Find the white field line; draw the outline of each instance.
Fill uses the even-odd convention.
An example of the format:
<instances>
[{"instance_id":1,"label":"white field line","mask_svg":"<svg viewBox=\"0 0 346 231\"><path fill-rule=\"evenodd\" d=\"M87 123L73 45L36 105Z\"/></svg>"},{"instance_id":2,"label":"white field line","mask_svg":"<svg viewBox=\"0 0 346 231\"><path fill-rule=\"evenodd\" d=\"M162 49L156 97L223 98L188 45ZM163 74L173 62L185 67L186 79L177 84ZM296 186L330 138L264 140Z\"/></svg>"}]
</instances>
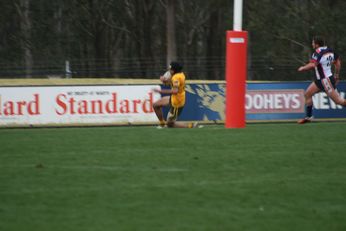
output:
<instances>
[{"instance_id":1,"label":"white field line","mask_svg":"<svg viewBox=\"0 0 346 231\"><path fill-rule=\"evenodd\" d=\"M43 165L40 167L34 164L20 164L18 165L0 165L0 168L31 168L36 169L34 168L51 169L64 169L79 170L83 170L87 171L91 169L109 171L137 171L135 172L148 171L169 172L183 172L190 171L186 168L164 167L149 167L137 168L122 166L111 166L95 165L87 166L71 165L67 166L53 165Z\"/></svg>"}]
</instances>

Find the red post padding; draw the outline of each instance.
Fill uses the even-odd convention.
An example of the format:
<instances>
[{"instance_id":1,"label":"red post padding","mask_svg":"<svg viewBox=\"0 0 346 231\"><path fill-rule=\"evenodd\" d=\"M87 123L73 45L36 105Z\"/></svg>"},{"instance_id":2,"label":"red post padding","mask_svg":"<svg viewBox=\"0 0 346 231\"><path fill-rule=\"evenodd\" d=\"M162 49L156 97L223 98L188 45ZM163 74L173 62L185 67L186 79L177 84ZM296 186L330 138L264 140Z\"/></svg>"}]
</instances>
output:
<instances>
[{"instance_id":1,"label":"red post padding","mask_svg":"<svg viewBox=\"0 0 346 231\"><path fill-rule=\"evenodd\" d=\"M225 127L228 128L245 128L245 97L246 89L247 67L247 46L248 36L246 31L226 31L226 71L225 75L226 81L226 94Z\"/></svg>"}]
</instances>

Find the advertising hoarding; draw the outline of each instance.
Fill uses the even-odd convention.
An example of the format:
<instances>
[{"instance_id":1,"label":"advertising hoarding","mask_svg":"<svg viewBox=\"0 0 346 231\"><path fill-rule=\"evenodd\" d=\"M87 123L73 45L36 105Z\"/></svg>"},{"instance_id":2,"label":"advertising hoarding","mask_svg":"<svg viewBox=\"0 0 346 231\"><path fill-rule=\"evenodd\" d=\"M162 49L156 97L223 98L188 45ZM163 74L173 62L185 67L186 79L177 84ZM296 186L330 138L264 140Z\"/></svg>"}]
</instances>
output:
<instances>
[{"instance_id":1,"label":"advertising hoarding","mask_svg":"<svg viewBox=\"0 0 346 231\"><path fill-rule=\"evenodd\" d=\"M152 122L157 120L152 106L153 102L160 98L160 95L152 92L152 88L158 88L158 85L144 85L142 86L53 86L31 87L0 87L0 125L33 125L56 124L100 124L117 123Z\"/></svg>"},{"instance_id":2,"label":"advertising hoarding","mask_svg":"<svg viewBox=\"0 0 346 231\"><path fill-rule=\"evenodd\" d=\"M35 125L40 126L51 125L58 126L62 125L109 124L154 124L158 122L152 107L154 102L159 99L160 95L152 92L152 88L157 88L161 86L145 84L146 85L119 85L113 86L109 85L95 86L44 86L0 87L0 126L26 126ZM248 82L245 99L246 121L262 121L295 120L305 117L304 91L311 82ZM187 121L218 122L223 124L225 117L225 83L202 83L200 84L186 84L186 105L178 120ZM314 118L319 119L325 119L346 118L346 109L330 100L325 93L321 92L313 97L314 107ZM344 99L346 95L346 82L339 82L337 90ZM167 107L163 112L167 114Z\"/></svg>"},{"instance_id":3,"label":"advertising hoarding","mask_svg":"<svg viewBox=\"0 0 346 231\"><path fill-rule=\"evenodd\" d=\"M245 98L246 118L247 121L263 121L267 120L271 121L280 120L293 120L305 117L304 92L311 82L265 82L261 83L251 82L247 84L247 89ZM180 120L218 121L224 121L225 116L224 111L225 89L225 84L221 83L209 84L190 84L186 86L187 94L187 102ZM322 92L317 94L313 97L314 107L314 117L322 119L346 118L346 108L336 104L329 99L325 93ZM346 82L340 82L337 87L341 97L345 98L346 94Z\"/></svg>"}]
</instances>

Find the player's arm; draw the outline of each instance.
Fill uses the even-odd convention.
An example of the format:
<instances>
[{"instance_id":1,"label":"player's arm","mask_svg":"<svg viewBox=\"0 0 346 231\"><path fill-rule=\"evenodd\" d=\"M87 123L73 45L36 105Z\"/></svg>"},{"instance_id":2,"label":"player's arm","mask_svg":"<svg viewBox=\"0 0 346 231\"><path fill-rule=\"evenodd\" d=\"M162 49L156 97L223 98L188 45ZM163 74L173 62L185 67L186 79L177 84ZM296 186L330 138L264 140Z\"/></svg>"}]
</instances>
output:
<instances>
[{"instance_id":1,"label":"player's arm","mask_svg":"<svg viewBox=\"0 0 346 231\"><path fill-rule=\"evenodd\" d=\"M178 86L172 85L174 86L170 89L162 89L158 91L155 91L160 93L163 94L177 94L178 92L178 88L179 90Z\"/></svg>"},{"instance_id":2,"label":"player's arm","mask_svg":"<svg viewBox=\"0 0 346 231\"><path fill-rule=\"evenodd\" d=\"M171 89L154 89L154 91L162 94L176 94L174 93L173 92L173 88Z\"/></svg>"},{"instance_id":3,"label":"player's arm","mask_svg":"<svg viewBox=\"0 0 346 231\"><path fill-rule=\"evenodd\" d=\"M299 73L300 72L310 70L315 68L317 64L317 62L315 61L311 61L305 65L302 66L298 68Z\"/></svg>"},{"instance_id":4,"label":"player's arm","mask_svg":"<svg viewBox=\"0 0 346 231\"><path fill-rule=\"evenodd\" d=\"M166 85L170 85L170 77L168 80L166 77L162 76L160 76L160 80L162 83L162 84Z\"/></svg>"},{"instance_id":5,"label":"player's arm","mask_svg":"<svg viewBox=\"0 0 346 231\"><path fill-rule=\"evenodd\" d=\"M177 81L178 82L173 82L173 85L171 89L153 89L153 91L161 94L177 94L178 92L179 86L179 82Z\"/></svg>"},{"instance_id":6,"label":"player's arm","mask_svg":"<svg viewBox=\"0 0 346 231\"><path fill-rule=\"evenodd\" d=\"M152 91L157 93L164 94L173 94L173 89L161 89L156 88L152 89Z\"/></svg>"}]
</instances>

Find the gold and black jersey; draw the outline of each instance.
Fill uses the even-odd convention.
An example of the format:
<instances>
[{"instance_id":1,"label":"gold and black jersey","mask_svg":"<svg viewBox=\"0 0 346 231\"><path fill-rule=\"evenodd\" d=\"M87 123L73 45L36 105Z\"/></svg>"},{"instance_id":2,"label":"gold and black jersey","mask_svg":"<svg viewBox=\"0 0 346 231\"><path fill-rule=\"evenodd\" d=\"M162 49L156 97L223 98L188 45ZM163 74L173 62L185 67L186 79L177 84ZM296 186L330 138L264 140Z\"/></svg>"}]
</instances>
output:
<instances>
[{"instance_id":1,"label":"gold and black jersey","mask_svg":"<svg viewBox=\"0 0 346 231\"><path fill-rule=\"evenodd\" d=\"M183 107L185 104L185 77L184 73L180 72L182 73L177 73L172 76L171 81L171 85L172 89L177 88L178 90L178 92L176 94L172 94L171 97L171 105L174 107Z\"/></svg>"}]
</instances>

